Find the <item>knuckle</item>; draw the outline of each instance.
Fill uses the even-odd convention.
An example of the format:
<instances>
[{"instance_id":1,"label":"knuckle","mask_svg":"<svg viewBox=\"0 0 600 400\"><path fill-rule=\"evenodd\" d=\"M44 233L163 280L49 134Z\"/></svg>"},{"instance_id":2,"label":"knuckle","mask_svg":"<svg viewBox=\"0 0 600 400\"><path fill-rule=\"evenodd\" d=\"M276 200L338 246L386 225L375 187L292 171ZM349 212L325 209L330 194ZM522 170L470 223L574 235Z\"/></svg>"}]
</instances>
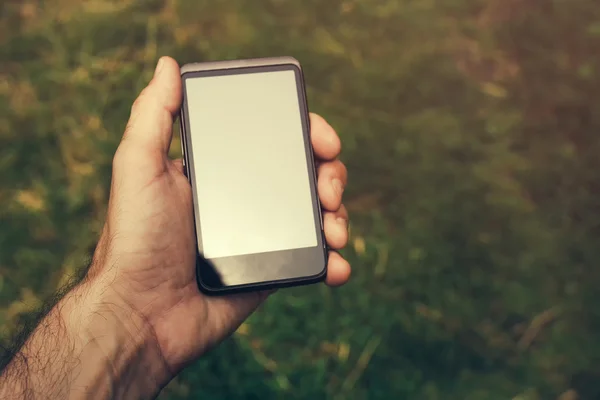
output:
<instances>
[{"instance_id":1,"label":"knuckle","mask_svg":"<svg viewBox=\"0 0 600 400\"><path fill-rule=\"evenodd\" d=\"M134 126L134 123L133 118L130 118L125 128L121 142L124 143L130 136Z\"/></svg>"},{"instance_id":2,"label":"knuckle","mask_svg":"<svg viewBox=\"0 0 600 400\"><path fill-rule=\"evenodd\" d=\"M145 87L134 101L131 108L131 115L134 116L139 109L141 105L145 102L148 95L148 87Z\"/></svg>"},{"instance_id":3,"label":"knuckle","mask_svg":"<svg viewBox=\"0 0 600 400\"><path fill-rule=\"evenodd\" d=\"M347 174L348 174L347 168L344 163L339 160L336 160L337 167L339 172L345 180L347 178Z\"/></svg>"},{"instance_id":4,"label":"knuckle","mask_svg":"<svg viewBox=\"0 0 600 400\"><path fill-rule=\"evenodd\" d=\"M145 88L135 100L132 104L130 111L130 115L129 120L125 128L122 141L126 141L131 134L141 109L146 101L147 93L147 88Z\"/></svg>"},{"instance_id":5,"label":"knuckle","mask_svg":"<svg viewBox=\"0 0 600 400\"><path fill-rule=\"evenodd\" d=\"M343 162L339 160L335 160L327 164L322 165L326 168L325 172L330 175L341 179L345 184L346 182L348 173L346 167Z\"/></svg>"},{"instance_id":6,"label":"knuckle","mask_svg":"<svg viewBox=\"0 0 600 400\"><path fill-rule=\"evenodd\" d=\"M127 156L128 149L126 148L128 147L126 143L122 142L118 147L113 157L112 163L113 169L118 169L120 165L122 165Z\"/></svg>"},{"instance_id":7,"label":"knuckle","mask_svg":"<svg viewBox=\"0 0 600 400\"><path fill-rule=\"evenodd\" d=\"M347 220L349 219L349 215L347 209L343 203L339 205L341 206L340 207L338 211L339 216Z\"/></svg>"}]
</instances>

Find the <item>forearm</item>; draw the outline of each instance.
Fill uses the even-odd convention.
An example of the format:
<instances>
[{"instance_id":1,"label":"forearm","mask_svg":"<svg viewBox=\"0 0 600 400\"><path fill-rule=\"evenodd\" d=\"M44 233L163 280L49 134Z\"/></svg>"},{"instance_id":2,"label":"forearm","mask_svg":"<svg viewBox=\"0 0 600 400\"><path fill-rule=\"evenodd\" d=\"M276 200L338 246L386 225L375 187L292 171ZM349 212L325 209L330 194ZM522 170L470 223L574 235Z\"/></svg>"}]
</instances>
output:
<instances>
[{"instance_id":1,"label":"forearm","mask_svg":"<svg viewBox=\"0 0 600 400\"><path fill-rule=\"evenodd\" d=\"M139 316L133 313L110 293L110 289L98 283L87 283L78 286L66 295L43 319L0 377L0 399L20 398L44 399L49 398L145 398L153 397L168 379L166 368L150 329Z\"/></svg>"}]
</instances>

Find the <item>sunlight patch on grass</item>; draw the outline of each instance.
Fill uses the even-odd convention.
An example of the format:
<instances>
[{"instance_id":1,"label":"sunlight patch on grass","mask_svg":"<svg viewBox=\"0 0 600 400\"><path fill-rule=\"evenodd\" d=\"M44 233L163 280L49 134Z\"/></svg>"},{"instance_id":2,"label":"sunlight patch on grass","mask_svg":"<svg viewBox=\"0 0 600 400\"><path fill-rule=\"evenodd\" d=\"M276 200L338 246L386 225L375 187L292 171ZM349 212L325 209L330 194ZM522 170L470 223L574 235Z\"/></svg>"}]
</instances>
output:
<instances>
[{"instance_id":1,"label":"sunlight patch on grass","mask_svg":"<svg viewBox=\"0 0 600 400\"><path fill-rule=\"evenodd\" d=\"M250 332L250 327L248 323L242 323L238 328L236 331L236 334L243 336L247 336Z\"/></svg>"},{"instance_id":2,"label":"sunlight patch on grass","mask_svg":"<svg viewBox=\"0 0 600 400\"><path fill-rule=\"evenodd\" d=\"M491 82L487 82L487 83L482 84L482 91L486 94L493 97L498 98L503 98L507 97L508 93L506 89L503 87L495 83Z\"/></svg>"},{"instance_id":3,"label":"sunlight patch on grass","mask_svg":"<svg viewBox=\"0 0 600 400\"><path fill-rule=\"evenodd\" d=\"M37 212L42 211L46 209L46 203L43 195L39 191L29 190L21 190L16 193L15 197L15 201L20 205L26 209L32 211Z\"/></svg>"},{"instance_id":4,"label":"sunlight patch on grass","mask_svg":"<svg viewBox=\"0 0 600 400\"><path fill-rule=\"evenodd\" d=\"M8 88L11 111L15 114L21 116L26 115L28 111L37 105L37 94L35 89L31 82L25 81L18 81L20 82L8 83ZM1 85L5 87L5 84Z\"/></svg>"},{"instance_id":5,"label":"sunlight patch on grass","mask_svg":"<svg viewBox=\"0 0 600 400\"><path fill-rule=\"evenodd\" d=\"M8 320L14 321L17 316L27 312L31 312L38 309L42 304L42 302L30 288L22 288L20 294L21 292L20 298L9 305L9 306L5 311L5 315Z\"/></svg>"},{"instance_id":6,"label":"sunlight patch on grass","mask_svg":"<svg viewBox=\"0 0 600 400\"><path fill-rule=\"evenodd\" d=\"M358 255L364 255L366 252L366 243L364 238L360 236L356 237L355 237L352 244L353 244L354 250Z\"/></svg>"}]
</instances>

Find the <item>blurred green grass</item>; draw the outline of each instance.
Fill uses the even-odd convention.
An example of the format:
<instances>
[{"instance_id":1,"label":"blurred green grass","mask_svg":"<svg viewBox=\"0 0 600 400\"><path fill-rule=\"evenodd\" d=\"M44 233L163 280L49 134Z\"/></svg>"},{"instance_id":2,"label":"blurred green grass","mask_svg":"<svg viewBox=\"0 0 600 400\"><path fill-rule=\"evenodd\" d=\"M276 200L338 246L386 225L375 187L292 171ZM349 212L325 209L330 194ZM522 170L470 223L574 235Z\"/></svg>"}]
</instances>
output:
<instances>
[{"instance_id":1,"label":"blurred green grass","mask_svg":"<svg viewBox=\"0 0 600 400\"><path fill-rule=\"evenodd\" d=\"M158 56L171 55L180 62L282 55L295 55L306 70L310 109L325 116L340 133L350 176L346 199L352 217L350 246L344 253L354 265L352 282L339 290L317 286L280 291L227 342L187 370L163 391L162 398L437 399L600 399L600 314L598 308L600 217L600 118L595 104L600 94L600 10L593 0L526 2L514 0L302 0L272 0L26 1L8 0L0 5L0 322L4 340L65 277L89 260L102 225L108 194L111 161L134 98L149 80ZM179 141L174 140L172 154L179 154Z\"/></svg>"}]
</instances>

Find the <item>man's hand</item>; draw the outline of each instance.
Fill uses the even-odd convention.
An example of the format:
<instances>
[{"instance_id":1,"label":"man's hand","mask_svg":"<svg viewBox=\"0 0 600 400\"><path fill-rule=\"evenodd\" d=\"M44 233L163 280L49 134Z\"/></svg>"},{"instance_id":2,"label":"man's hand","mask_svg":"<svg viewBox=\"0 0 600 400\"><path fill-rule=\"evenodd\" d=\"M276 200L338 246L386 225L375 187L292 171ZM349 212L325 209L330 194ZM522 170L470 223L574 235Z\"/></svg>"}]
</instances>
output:
<instances>
[{"instance_id":1,"label":"man's hand","mask_svg":"<svg viewBox=\"0 0 600 400\"><path fill-rule=\"evenodd\" d=\"M192 195L190 184L183 173L181 161L168 159L168 150L171 143L173 122L181 105L182 91L179 67L173 59L165 57L159 61L154 78L133 105L130 121L114 158L113 177L107 222L96 255L92 273L109 282L111 289L150 325L169 368L174 372L234 331L256 308L265 297L265 293L254 293L225 297L206 297L199 292L195 275L196 246L194 237ZM324 208L325 232L329 246L337 249L345 246L347 239L347 213L342 204L342 194L346 179L346 168L337 158L340 151L340 140L332 128L319 116L311 115L313 152L323 161L319 167L318 192ZM337 253L332 253L329 261L327 283L333 285L343 284L350 275L350 265Z\"/></svg>"},{"instance_id":2,"label":"man's hand","mask_svg":"<svg viewBox=\"0 0 600 400\"><path fill-rule=\"evenodd\" d=\"M194 234L191 186L183 173L181 160L169 160L168 151L171 142L173 122L181 105L182 91L179 67L173 59L164 56L158 63L154 78L135 101L123 139L114 157L112 182L107 219L89 272L84 282L61 302L54 312L46 318L46 327L54 322L68 343L62 352L83 365L98 357L102 360L96 367L82 365L71 368L62 382L78 388L96 387L96 394L146 396L155 394L183 367L232 333L257 307L267 297L267 293L253 293L222 297L205 297L198 289L195 276L196 247ZM347 178L345 166L338 160L341 144L334 130L320 117L313 114L311 118L311 137L315 155L318 159L318 192L324 211L324 226L327 242L332 249L345 247L348 238L347 213L342 203L342 195ZM344 284L350 276L350 266L337 252L331 252L326 283L333 286ZM36 332L22 350L22 356L54 354L45 350L42 332ZM36 376L27 382L42 394L50 378ZM109 390L98 390L103 385L97 380L105 372L111 379L104 379ZM47 362L61 363L59 355ZM69 388L56 393L73 393ZM144 391L135 385L145 385Z\"/></svg>"}]
</instances>

